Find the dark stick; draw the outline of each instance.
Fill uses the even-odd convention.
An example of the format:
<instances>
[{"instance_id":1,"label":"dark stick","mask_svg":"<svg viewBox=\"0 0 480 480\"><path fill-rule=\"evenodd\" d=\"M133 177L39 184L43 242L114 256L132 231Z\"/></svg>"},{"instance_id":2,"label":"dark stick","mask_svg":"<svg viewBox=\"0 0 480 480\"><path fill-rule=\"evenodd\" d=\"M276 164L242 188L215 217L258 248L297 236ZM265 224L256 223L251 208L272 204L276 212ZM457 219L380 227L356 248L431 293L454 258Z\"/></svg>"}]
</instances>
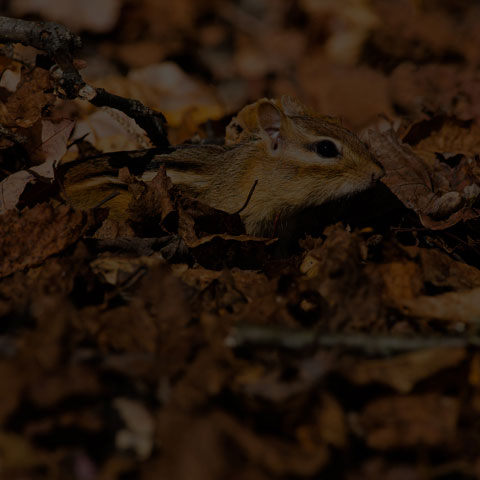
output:
<instances>
[{"instance_id":1,"label":"dark stick","mask_svg":"<svg viewBox=\"0 0 480 480\"><path fill-rule=\"evenodd\" d=\"M81 76L73 64L72 53L82 47L81 39L62 25L52 22L36 22L10 18L6 17L0 17L0 43L20 43L27 46L32 46L47 53L50 58L59 66L62 71L62 79L60 83L68 98L77 98L78 92L85 84Z\"/></svg>"},{"instance_id":2,"label":"dark stick","mask_svg":"<svg viewBox=\"0 0 480 480\"><path fill-rule=\"evenodd\" d=\"M95 88L96 95L89 101L93 104L100 107L105 106L117 109L121 111L134 120L148 135L153 144L157 147L166 150L169 146L166 129L165 127L167 122L164 116L161 112L157 112L144 105L140 101L133 99L128 99L107 92L101 88Z\"/></svg>"},{"instance_id":3,"label":"dark stick","mask_svg":"<svg viewBox=\"0 0 480 480\"><path fill-rule=\"evenodd\" d=\"M386 355L432 348L480 347L480 338L476 336L459 337L439 336L417 336L413 337L393 335L382 335L335 333L321 333L315 330L301 329L293 329L247 325L239 325L233 329L226 339L226 344L231 347L258 348L279 348L297 351L313 348L340 348L359 351L374 355Z\"/></svg>"},{"instance_id":4,"label":"dark stick","mask_svg":"<svg viewBox=\"0 0 480 480\"><path fill-rule=\"evenodd\" d=\"M81 39L62 25L52 22L34 22L0 16L0 43L20 43L27 46L32 46L43 51L57 64L58 69L51 74L66 97L70 99L79 97L87 100L99 107L105 106L119 110L123 112L134 120L146 133L155 146L166 150L169 146L166 130L166 120L162 113L145 106L138 100L124 98L107 92L103 89L94 87L86 84L74 64L73 53L81 47Z\"/></svg>"}]
</instances>

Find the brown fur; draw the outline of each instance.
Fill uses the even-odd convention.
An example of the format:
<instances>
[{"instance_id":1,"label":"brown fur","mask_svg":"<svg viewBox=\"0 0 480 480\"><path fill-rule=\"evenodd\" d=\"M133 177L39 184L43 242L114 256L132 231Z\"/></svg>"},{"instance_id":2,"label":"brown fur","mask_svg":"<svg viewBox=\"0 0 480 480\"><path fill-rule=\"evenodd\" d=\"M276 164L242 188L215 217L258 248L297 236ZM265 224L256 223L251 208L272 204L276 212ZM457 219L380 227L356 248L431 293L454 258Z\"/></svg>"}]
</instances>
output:
<instances>
[{"instance_id":1,"label":"brown fur","mask_svg":"<svg viewBox=\"0 0 480 480\"><path fill-rule=\"evenodd\" d=\"M249 233L258 235L268 231L276 215L313 205L319 205L328 200L348 195L367 188L383 174L382 168L375 161L362 142L350 131L342 127L333 119L320 116L291 98L284 98L280 101L264 99L243 109L227 128L226 147L204 146L180 149L169 155L158 155L153 158L140 178L150 181L161 163L165 163L173 182L182 189L214 207L233 213L242 207L255 181L259 181L247 207L240 213ZM95 163L76 166L66 177L65 188L71 202L81 208L88 208L97 204L121 184L108 164L99 160ZM311 150L310 145L325 137L335 142L341 148L341 155L333 159L324 159ZM122 218L125 214L129 200L128 193L123 192L106 204L115 218ZM106 180L99 185L95 185L95 169ZM269 122L276 120L275 125L270 126Z\"/></svg>"}]
</instances>

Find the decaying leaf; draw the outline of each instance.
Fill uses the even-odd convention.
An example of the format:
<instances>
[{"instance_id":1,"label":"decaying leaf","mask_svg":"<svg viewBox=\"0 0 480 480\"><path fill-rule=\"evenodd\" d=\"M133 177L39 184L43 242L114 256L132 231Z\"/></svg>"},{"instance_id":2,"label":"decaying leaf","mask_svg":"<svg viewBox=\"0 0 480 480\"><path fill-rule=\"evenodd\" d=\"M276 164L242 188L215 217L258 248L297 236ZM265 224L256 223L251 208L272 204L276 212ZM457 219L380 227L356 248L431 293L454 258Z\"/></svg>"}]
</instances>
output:
<instances>
[{"instance_id":1,"label":"decaying leaf","mask_svg":"<svg viewBox=\"0 0 480 480\"><path fill-rule=\"evenodd\" d=\"M367 444L373 449L386 450L398 447L410 447L422 445L433 446L454 442L456 425L458 420L459 410L459 401L455 398L431 394L422 395L396 396L380 398L368 404L359 417L359 423L364 430Z\"/></svg>"},{"instance_id":2,"label":"decaying leaf","mask_svg":"<svg viewBox=\"0 0 480 480\"><path fill-rule=\"evenodd\" d=\"M170 179L166 174L166 169L162 168L151 182L147 186L143 182L139 182L133 177L131 178L130 189L133 194L134 198L129 207L129 215L133 223L137 225L141 228L142 224L149 222L153 231L161 229L167 232L175 232L178 228L178 213L175 207L175 200L172 190L173 187Z\"/></svg>"},{"instance_id":3,"label":"decaying leaf","mask_svg":"<svg viewBox=\"0 0 480 480\"><path fill-rule=\"evenodd\" d=\"M466 351L463 349L449 349L436 348L432 349L409 353L386 359L380 359L366 360L359 364L346 358L340 370L353 382L362 385L374 382L379 382L388 385L402 393L409 393L417 383L431 376L444 369L456 366L466 358Z\"/></svg>"},{"instance_id":4,"label":"decaying leaf","mask_svg":"<svg viewBox=\"0 0 480 480\"><path fill-rule=\"evenodd\" d=\"M1 478L18 479L265 480L340 478L354 480L480 479L480 458L477 446L480 405L479 309L480 299L479 153L480 141L479 4L466 1L362 0L236 1L152 0L91 2L20 0L1 3L7 16L34 15L36 21L63 18L69 27L82 30L83 51L70 51L70 41L55 54L9 43L3 32L0 53L0 200L0 431ZM372 151L386 167L385 186L299 214L275 239L246 236L239 215L222 212L186 196L172 185L164 168L150 183L137 180L134 149L150 147L145 132L130 118L112 108L101 110L85 101L62 99L61 74L70 53L85 59L74 63L87 83L141 102L167 115L170 143L221 144L227 127L225 143L248 142L259 132L254 107L241 108L262 98L283 98L292 107L296 97L306 105L296 112L353 128L354 133L393 127L395 132L371 134ZM85 214L58 205L58 163L102 154L103 159L129 158L117 177L130 189ZM92 188L113 172L106 168L101 179L85 170ZM99 206L108 194L90 189L92 204ZM303 150L319 139L313 134L296 148ZM250 168L263 159L264 151L248 159ZM318 168L336 159L318 158ZM337 137L339 152L346 153L344 141ZM107 207L112 215L98 227Z\"/></svg>"},{"instance_id":5,"label":"decaying leaf","mask_svg":"<svg viewBox=\"0 0 480 480\"><path fill-rule=\"evenodd\" d=\"M2 103L0 107L0 123L5 126L19 127L26 128L31 127L41 118L42 110L47 106L53 104L55 97L51 91L52 85L48 71L40 69L35 69L31 72L23 72L22 78L15 92L10 95L5 103Z\"/></svg>"},{"instance_id":6,"label":"decaying leaf","mask_svg":"<svg viewBox=\"0 0 480 480\"><path fill-rule=\"evenodd\" d=\"M245 235L234 236L228 235L211 235L190 243L190 251L199 264L210 269L217 270L227 267L236 266L246 269L255 269L260 267L268 258L269 247L275 243L277 239L267 239Z\"/></svg>"},{"instance_id":7,"label":"decaying leaf","mask_svg":"<svg viewBox=\"0 0 480 480\"><path fill-rule=\"evenodd\" d=\"M238 214L229 214L213 208L198 201L181 195L177 188L173 186L165 168L161 168L153 180L146 185L130 177L130 190L133 194L134 198L129 207L129 222L142 236L163 233L177 233L184 240L187 245L192 247L197 245L199 239L210 234L240 234L244 233L243 225Z\"/></svg>"},{"instance_id":8,"label":"decaying leaf","mask_svg":"<svg viewBox=\"0 0 480 480\"><path fill-rule=\"evenodd\" d=\"M126 428L117 432L116 439L116 443L119 449L124 450L133 450L141 460L148 458L151 453L153 446L154 422L151 415L140 402L125 398L118 398L114 400L114 404L124 421Z\"/></svg>"},{"instance_id":9,"label":"decaying leaf","mask_svg":"<svg viewBox=\"0 0 480 480\"><path fill-rule=\"evenodd\" d=\"M435 250L428 250L415 247L407 247L407 251L411 257L420 263L408 259L387 263L381 266L381 270L384 283L383 295L385 300L390 306L395 308L407 315L424 319L434 319L452 323L476 324L480 317L478 305L480 279L478 270L461 262L453 260L447 255ZM433 294L426 295L425 290L433 287Z\"/></svg>"},{"instance_id":10,"label":"decaying leaf","mask_svg":"<svg viewBox=\"0 0 480 480\"><path fill-rule=\"evenodd\" d=\"M207 86L185 74L177 64L170 62L166 62L130 71L129 77L112 76L97 80L97 84L111 92L129 98L137 98L146 105L162 112L166 117L171 128L169 134L173 144L177 144L192 136L198 128L198 125L210 119L219 119L224 113L222 107L214 92Z\"/></svg>"},{"instance_id":11,"label":"decaying leaf","mask_svg":"<svg viewBox=\"0 0 480 480\"><path fill-rule=\"evenodd\" d=\"M300 269L305 276L299 286L301 294L298 307L305 312L311 308L314 313L313 317L326 314L329 319L329 327L335 329L341 324L348 324L350 328L367 329L372 330L381 314L382 308L378 293L379 285L377 275L362 264L362 260L367 254L367 247L360 235L347 231L342 225L339 224L325 228L326 240L322 243L318 242L313 248L305 253Z\"/></svg>"},{"instance_id":12,"label":"decaying leaf","mask_svg":"<svg viewBox=\"0 0 480 480\"><path fill-rule=\"evenodd\" d=\"M480 288L474 288L474 289L461 292L449 292L433 296L420 296L411 300L405 300L400 309L405 313L412 316L428 319L432 319L461 324L478 324L480 321Z\"/></svg>"},{"instance_id":13,"label":"decaying leaf","mask_svg":"<svg viewBox=\"0 0 480 480\"><path fill-rule=\"evenodd\" d=\"M421 153L439 154L447 156L460 155L471 157L475 156L479 150L480 146L480 127L476 122L470 121L461 121L453 117L438 116L431 119L416 122L409 127L403 138L403 142L407 143L413 147L416 152Z\"/></svg>"},{"instance_id":14,"label":"decaying leaf","mask_svg":"<svg viewBox=\"0 0 480 480\"><path fill-rule=\"evenodd\" d=\"M158 256L129 258L127 257L116 257L110 256L98 258L91 263L91 267L94 273L102 275L105 281L113 285L120 284L130 279L135 273L147 270L147 269L158 265L164 262L163 256Z\"/></svg>"},{"instance_id":15,"label":"decaying leaf","mask_svg":"<svg viewBox=\"0 0 480 480\"><path fill-rule=\"evenodd\" d=\"M158 423L159 432L162 437L169 437L171 442L165 445L166 454L156 468L160 475L170 478L183 478L194 474L193 478L206 479L213 475L218 475L228 464L232 448L227 450L225 440L252 463L265 469L272 475L312 475L321 470L328 458L328 451L325 445L319 443L311 450L295 443L277 440L256 434L248 429L237 420L219 412L197 420L192 425L186 416L176 412L168 412L170 415L162 415ZM241 465L241 469L246 467ZM209 461L205 462L206 457Z\"/></svg>"},{"instance_id":16,"label":"decaying leaf","mask_svg":"<svg viewBox=\"0 0 480 480\"><path fill-rule=\"evenodd\" d=\"M441 168L437 160L433 160L428 163L415 154L408 146L399 142L392 131L385 133L369 131L369 143L374 154L384 167L387 175L381 179L403 203L418 214L425 227L433 229L445 229L463 220L468 220L479 216L480 212L465 203L465 197L470 198L470 192L465 190L466 185L461 182L452 182L455 177L454 173ZM454 190L461 185L462 191Z\"/></svg>"},{"instance_id":17,"label":"decaying leaf","mask_svg":"<svg viewBox=\"0 0 480 480\"><path fill-rule=\"evenodd\" d=\"M13 209L21 202L28 205L36 203L42 198L42 193L45 191L55 190L54 179L55 181L55 169L67 149L67 141L74 125L72 121L68 120L64 120L57 122L46 120L42 120L41 125L41 144L35 148L35 155L33 157L43 163L32 167L26 170L22 170L14 173L5 178L0 184L0 214Z\"/></svg>"},{"instance_id":18,"label":"decaying leaf","mask_svg":"<svg viewBox=\"0 0 480 480\"><path fill-rule=\"evenodd\" d=\"M77 241L92 224L92 219L79 212L75 212L69 206L60 206L55 209L47 204L40 204L31 209L26 209L21 212L12 211L0 216L0 222L1 236L0 247L2 262L0 270L2 277L30 266L37 265L50 256L60 252Z\"/></svg>"}]
</instances>

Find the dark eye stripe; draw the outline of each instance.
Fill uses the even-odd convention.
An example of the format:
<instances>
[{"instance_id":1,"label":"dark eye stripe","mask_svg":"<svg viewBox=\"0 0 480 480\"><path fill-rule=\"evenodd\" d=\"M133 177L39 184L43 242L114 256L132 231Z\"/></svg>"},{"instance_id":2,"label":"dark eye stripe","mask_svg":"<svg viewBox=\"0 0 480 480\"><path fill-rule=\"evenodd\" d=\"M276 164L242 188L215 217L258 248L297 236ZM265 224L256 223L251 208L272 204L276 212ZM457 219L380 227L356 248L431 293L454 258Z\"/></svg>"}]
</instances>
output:
<instances>
[{"instance_id":1,"label":"dark eye stripe","mask_svg":"<svg viewBox=\"0 0 480 480\"><path fill-rule=\"evenodd\" d=\"M323 140L316 142L311 145L311 149L318 155L324 158L333 158L338 156L339 152L337 147L333 141L329 140Z\"/></svg>"}]
</instances>

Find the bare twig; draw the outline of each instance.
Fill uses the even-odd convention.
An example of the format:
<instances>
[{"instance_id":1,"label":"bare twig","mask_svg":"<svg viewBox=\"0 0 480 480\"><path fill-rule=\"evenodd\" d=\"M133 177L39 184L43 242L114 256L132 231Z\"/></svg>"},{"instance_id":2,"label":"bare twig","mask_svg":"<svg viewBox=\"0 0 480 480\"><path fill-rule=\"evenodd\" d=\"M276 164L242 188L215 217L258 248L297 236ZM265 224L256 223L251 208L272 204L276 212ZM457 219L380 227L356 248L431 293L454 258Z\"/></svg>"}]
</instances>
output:
<instances>
[{"instance_id":1,"label":"bare twig","mask_svg":"<svg viewBox=\"0 0 480 480\"><path fill-rule=\"evenodd\" d=\"M89 101L93 104L100 107L105 106L117 109L121 111L134 120L148 135L153 144L157 147L167 149L169 146L166 130L166 120L162 113L155 111L144 105L140 101L133 99L129 99L106 92L103 88L95 88L96 95Z\"/></svg>"},{"instance_id":2,"label":"bare twig","mask_svg":"<svg viewBox=\"0 0 480 480\"><path fill-rule=\"evenodd\" d=\"M35 22L5 17L0 17L0 43L20 43L27 46L32 46L45 52L59 67L62 71L62 79L61 84L69 98L76 98L78 92L85 84L81 76L73 64L72 53L81 47L81 39L62 25L52 22Z\"/></svg>"},{"instance_id":3,"label":"bare twig","mask_svg":"<svg viewBox=\"0 0 480 480\"><path fill-rule=\"evenodd\" d=\"M81 39L62 25L52 22L34 22L0 16L0 43L19 43L36 48L45 52L58 67L52 71L52 76L65 97L72 99L78 97L89 101L93 104L100 107L104 106L120 110L133 119L147 134L155 146L164 149L169 147L166 131L166 120L162 113L147 107L137 100L124 98L107 92L103 89L94 87L86 84L74 64L73 53L81 47Z\"/></svg>"},{"instance_id":4,"label":"bare twig","mask_svg":"<svg viewBox=\"0 0 480 480\"><path fill-rule=\"evenodd\" d=\"M475 336L461 337L433 336L411 336L357 334L335 333L320 333L316 330L279 328L248 325L241 325L234 328L226 339L226 345L233 347L265 348L270 347L297 351L312 348L340 348L361 351L368 354L379 355L387 355L436 347L453 348L473 346L480 347L480 337Z\"/></svg>"}]
</instances>

